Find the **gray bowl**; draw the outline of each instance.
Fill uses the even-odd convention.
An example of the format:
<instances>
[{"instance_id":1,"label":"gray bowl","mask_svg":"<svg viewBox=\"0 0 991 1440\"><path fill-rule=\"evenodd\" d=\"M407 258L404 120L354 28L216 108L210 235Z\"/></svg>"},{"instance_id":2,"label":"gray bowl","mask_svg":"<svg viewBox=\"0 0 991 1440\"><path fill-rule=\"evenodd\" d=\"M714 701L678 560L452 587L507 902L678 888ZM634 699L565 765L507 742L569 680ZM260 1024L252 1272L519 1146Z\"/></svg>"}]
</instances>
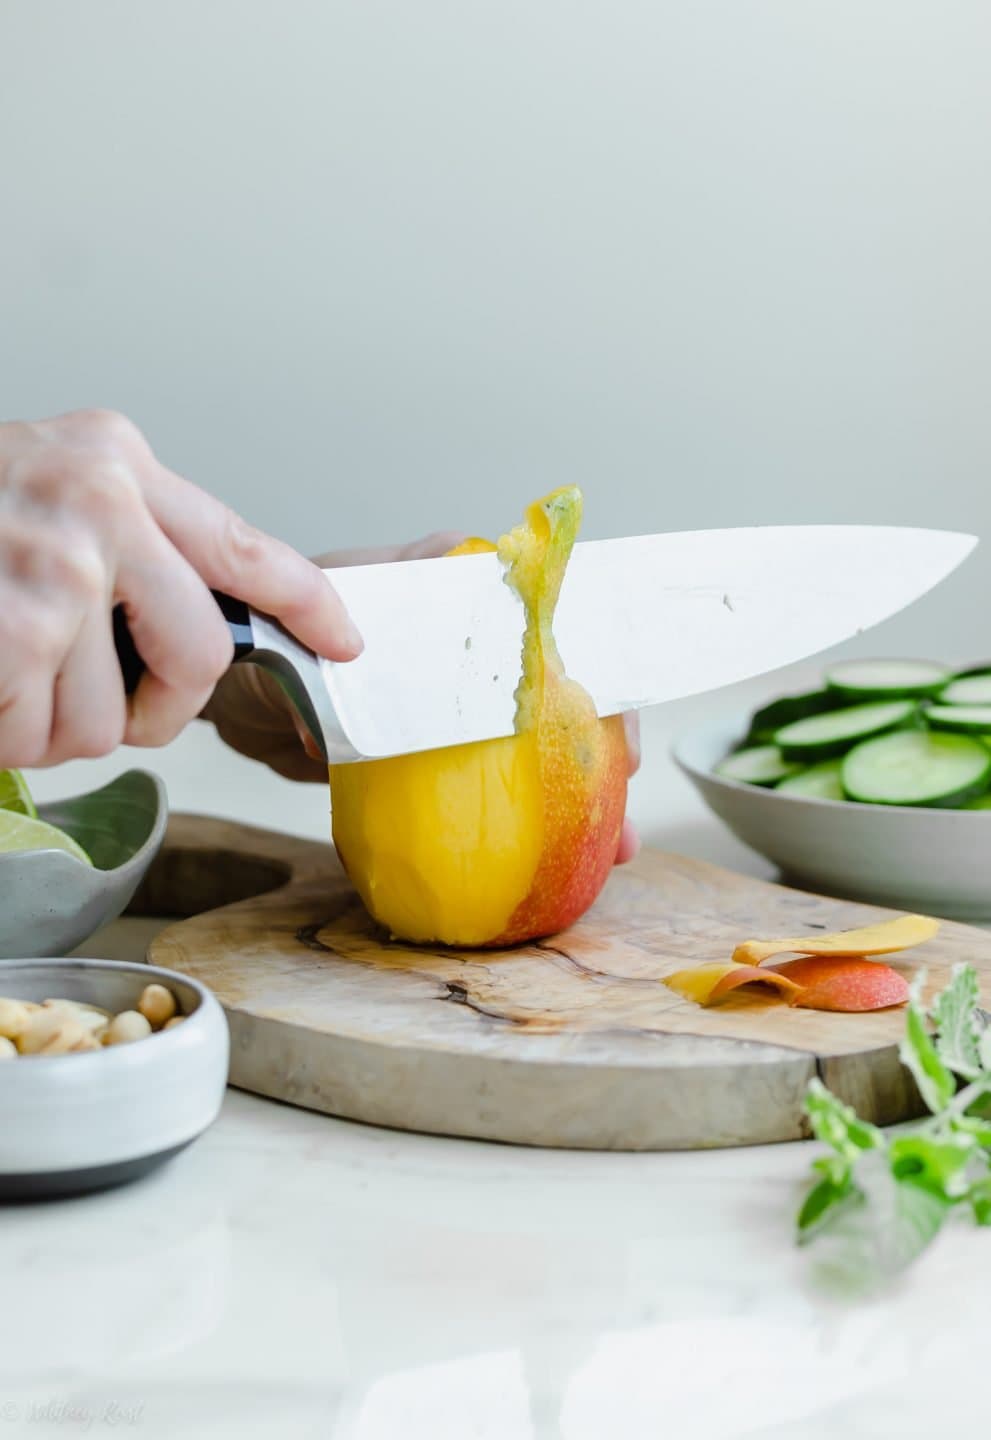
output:
<instances>
[{"instance_id":1,"label":"gray bowl","mask_svg":"<svg viewBox=\"0 0 991 1440\"><path fill-rule=\"evenodd\" d=\"M92 793L39 806L39 817L71 834L94 860L92 868L64 852L51 850L0 854L0 960L64 955L123 912L163 841L168 815L167 797L163 783L148 771L132 770Z\"/></svg>"},{"instance_id":2,"label":"gray bowl","mask_svg":"<svg viewBox=\"0 0 991 1440\"><path fill-rule=\"evenodd\" d=\"M820 893L968 921L991 921L991 812L859 804L797 796L736 782L711 773L746 731L750 717L738 718L682 735L673 746L673 758L717 816L744 843L776 864L789 884Z\"/></svg>"}]
</instances>

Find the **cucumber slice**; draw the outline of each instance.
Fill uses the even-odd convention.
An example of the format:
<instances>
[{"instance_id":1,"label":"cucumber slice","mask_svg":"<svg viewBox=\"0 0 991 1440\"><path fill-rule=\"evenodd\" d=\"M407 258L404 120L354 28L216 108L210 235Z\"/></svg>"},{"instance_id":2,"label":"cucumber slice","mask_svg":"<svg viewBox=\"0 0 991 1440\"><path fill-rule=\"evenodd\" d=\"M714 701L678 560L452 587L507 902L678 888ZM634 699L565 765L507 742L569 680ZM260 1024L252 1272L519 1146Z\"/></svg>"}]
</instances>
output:
<instances>
[{"instance_id":1,"label":"cucumber slice","mask_svg":"<svg viewBox=\"0 0 991 1440\"><path fill-rule=\"evenodd\" d=\"M953 676L948 666L932 661L897 659L865 660L843 661L829 668L825 676L827 687L840 691L847 699L920 698L935 696Z\"/></svg>"},{"instance_id":2,"label":"cucumber slice","mask_svg":"<svg viewBox=\"0 0 991 1440\"><path fill-rule=\"evenodd\" d=\"M806 798L817 798L843 801L846 797L842 784L841 775L842 760L832 759L815 764L780 781L775 787L778 792Z\"/></svg>"},{"instance_id":3,"label":"cucumber slice","mask_svg":"<svg viewBox=\"0 0 991 1440\"><path fill-rule=\"evenodd\" d=\"M979 741L964 735L913 730L888 734L860 743L847 755L842 764L842 783L848 797L863 803L915 806L958 806L987 790L991 777L991 752Z\"/></svg>"},{"instance_id":4,"label":"cucumber slice","mask_svg":"<svg viewBox=\"0 0 991 1440\"><path fill-rule=\"evenodd\" d=\"M960 705L931 705L923 711L925 722L935 730L976 734L983 735L991 731L991 704L983 705Z\"/></svg>"},{"instance_id":5,"label":"cucumber slice","mask_svg":"<svg viewBox=\"0 0 991 1440\"><path fill-rule=\"evenodd\" d=\"M991 705L991 674L982 673L957 677L941 690L937 698L941 705Z\"/></svg>"},{"instance_id":6,"label":"cucumber slice","mask_svg":"<svg viewBox=\"0 0 991 1440\"><path fill-rule=\"evenodd\" d=\"M848 704L845 697L836 690L821 689L816 691L782 697L757 710L752 717L745 745L770 744L776 731L786 725L809 716L838 709Z\"/></svg>"},{"instance_id":7,"label":"cucumber slice","mask_svg":"<svg viewBox=\"0 0 991 1440\"><path fill-rule=\"evenodd\" d=\"M775 733L774 740L787 761L816 761L841 755L863 739L903 727L915 720L918 712L918 703L911 700L893 700L849 707L797 721L783 727Z\"/></svg>"},{"instance_id":8,"label":"cucumber slice","mask_svg":"<svg viewBox=\"0 0 991 1440\"><path fill-rule=\"evenodd\" d=\"M962 808L968 810L991 810L991 794L985 794L967 801Z\"/></svg>"},{"instance_id":9,"label":"cucumber slice","mask_svg":"<svg viewBox=\"0 0 991 1440\"><path fill-rule=\"evenodd\" d=\"M802 768L784 760L779 749L774 744L742 748L715 766L714 773L723 778L749 784L771 786Z\"/></svg>"}]
</instances>

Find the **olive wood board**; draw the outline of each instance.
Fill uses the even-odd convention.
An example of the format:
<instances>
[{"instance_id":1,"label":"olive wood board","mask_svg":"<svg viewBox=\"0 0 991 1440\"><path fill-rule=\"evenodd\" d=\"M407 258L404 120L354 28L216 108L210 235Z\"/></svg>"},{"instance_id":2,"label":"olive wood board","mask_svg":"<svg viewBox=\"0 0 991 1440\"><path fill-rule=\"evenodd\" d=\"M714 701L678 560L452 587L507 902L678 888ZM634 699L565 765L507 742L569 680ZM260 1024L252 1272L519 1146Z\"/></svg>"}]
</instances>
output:
<instances>
[{"instance_id":1,"label":"olive wood board","mask_svg":"<svg viewBox=\"0 0 991 1440\"><path fill-rule=\"evenodd\" d=\"M727 960L738 941L846 929L892 915L880 907L812 895L739 875L695 859L645 849L633 863L614 872L597 904L566 933L509 951L467 951L393 943L371 922L327 845L206 817L174 815L162 850L131 907L131 913L191 916L162 930L149 946L149 961L198 978L215 992L230 1020L232 1085L294 1105L384 1126L533 1145L628 1150L704 1148L789 1140L809 1133L801 1104L809 1080L816 1074L866 1118L885 1125L919 1113L919 1096L897 1056L904 1009L849 1015L796 1009L760 992L736 992L721 1006L705 1010L660 984L664 976L688 965ZM930 993L945 983L955 962L968 961L979 970L983 1005L991 1004L991 933L947 920L934 940L889 961L910 977L924 964Z\"/></svg>"}]
</instances>

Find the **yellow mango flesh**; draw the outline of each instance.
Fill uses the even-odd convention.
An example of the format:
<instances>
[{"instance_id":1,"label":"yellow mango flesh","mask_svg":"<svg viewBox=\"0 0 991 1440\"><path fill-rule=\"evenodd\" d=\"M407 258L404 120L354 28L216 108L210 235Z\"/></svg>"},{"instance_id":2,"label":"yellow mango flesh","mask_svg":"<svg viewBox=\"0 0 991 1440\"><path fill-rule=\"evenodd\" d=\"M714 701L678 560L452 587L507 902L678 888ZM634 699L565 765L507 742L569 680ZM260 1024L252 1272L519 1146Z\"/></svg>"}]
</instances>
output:
<instances>
[{"instance_id":1,"label":"yellow mango flesh","mask_svg":"<svg viewBox=\"0 0 991 1440\"><path fill-rule=\"evenodd\" d=\"M368 911L398 939L471 947L515 943L563 929L590 906L608 875L617 850L625 803L627 759L622 718L599 719L589 696L565 676L551 630L554 608L581 516L581 493L569 486L530 507L524 524L500 541L499 552L507 565L507 579L523 598L527 618L515 735L497 740L330 769L335 845ZM475 538L451 553L470 554L495 547Z\"/></svg>"}]
</instances>

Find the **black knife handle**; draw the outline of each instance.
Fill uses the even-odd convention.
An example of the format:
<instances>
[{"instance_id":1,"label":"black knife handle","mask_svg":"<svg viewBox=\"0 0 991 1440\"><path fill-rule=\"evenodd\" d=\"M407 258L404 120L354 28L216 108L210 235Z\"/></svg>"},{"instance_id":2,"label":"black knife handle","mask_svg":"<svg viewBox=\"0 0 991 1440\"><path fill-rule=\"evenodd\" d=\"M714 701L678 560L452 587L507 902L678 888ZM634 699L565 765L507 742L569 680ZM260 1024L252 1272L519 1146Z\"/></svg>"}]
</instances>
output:
<instances>
[{"instance_id":1,"label":"black knife handle","mask_svg":"<svg viewBox=\"0 0 991 1440\"><path fill-rule=\"evenodd\" d=\"M146 666L136 647L125 617L122 605L116 605L112 614L114 642L124 682L125 692L129 695L135 691ZM234 662L248 657L255 648L249 607L244 602L216 591L211 591L224 618L228 624L234 645Z\"/></svg>"}]
</instances>

